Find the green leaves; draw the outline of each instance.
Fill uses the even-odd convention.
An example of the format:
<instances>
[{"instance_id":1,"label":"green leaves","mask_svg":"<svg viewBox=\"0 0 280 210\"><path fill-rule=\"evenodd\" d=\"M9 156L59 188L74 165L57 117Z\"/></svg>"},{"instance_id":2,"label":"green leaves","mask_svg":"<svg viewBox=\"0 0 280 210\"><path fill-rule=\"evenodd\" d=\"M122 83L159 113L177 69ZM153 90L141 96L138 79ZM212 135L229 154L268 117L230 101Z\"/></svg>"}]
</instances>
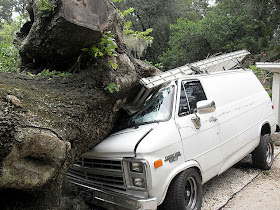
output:
<instances>
[{"instance_id":1,"label":"green leaves","mask_svg":"<svg viewBox=\"0 0 280 210\"><path fill-rule=\"evenodd\" d=\"M123 16L123 17L130 14L135 11L135 9L131 7L129 9L125 10L122 12Z\"/></svg>"},{"instance_id":2,"label":"green leaves","mask_svg":"<svg viewBox=\"0 0 280 210\"><path fill-rule=\"evenodd\" d=\"M109 65L115 70L117 69L118 65L116 62L115 57L117 56L116 52L116 48L118 48L116 41L114 37L115 35L110 32L112 31L108 31L108 32L103 33L101 40L98 44L94 45L89 48L83 48L82 51L85 52L89 53L94 59L99 59L97 58L107 56L111 57L111 61L109 61ZM105 89L106 91L107 89L110 93L114 93L115 91L119 91L119 88L117 84L113 82L110 82Z\"/></svg>"},{"instance_id":3,"label":"green leaves","mask_svg":"<svg viewBox=\"0 0 280 210\"><path fill-rule=\"evenodd\" d=\"M115 70L117 69L118 65L116 62L110 61L109 63L111 67Z\"/></svg>"},{"instance_id":4,"label":"green leaves","mask_svg":"<svg viewBox=\"0 0 280 210\"><path fill-rule=\"evenodd\" d=\"M135 31L131 29L132 22L130 21L124 21L124 27L125 25L123 32L124 35L132 35L137 38L137 37L145 40L150 44L151 44L154 38L152 36L148 36L153 30L153 28L148 28L147 30L140 32L142 31ZM134 12L135 10L134 8L130 8L122 12L119 9L118 12L121 17L124 17Z\"/></svg>"},{"instance_id":5,"label":"green leaves","mask_svg":"<svg viewBox=\"0 0 280 210\"><path fill-rule=\"evenodd\" d=\"M19 55L18 51L13 45L9 45L5 43L1 42L0 43L0 72L19 72L18 65Z\"/></svg>"},{"instance_id":6,"label":"green leaves","mask_svg":"<svg viewBox=\"0 0 280 210\"><path fill-rule=\"evenodd\" d=\"M37 74L37 76L42 76L57 77L66 77L71 75L71 73L66 72L62 72L54 70L55 71L51 71L48 69L44 69L43 71Z\"/></svg>"},{"instance_id":7,"label":"green leaves","mask_svg":"<svg viewBox=\"0 0 280 210\"><path fill-rule=\"evenodd\" d=\"M100 42L96 45L91 46L90 49L86 48L83 48L82 51L90 53L92 57L97 59L98 57L102 57L106 55L113 57L116 57L117 55L115 49L118 47L116 43L114 37L113 39L114 33L113 35L110 31L104 33L102 39L101 37L101 42Z\"/></svg>"},{"instance_id":8,"label":"green leaves","mask_svg":"<svg viewBox=\"0 0 280 210\"><path fill-rule=\"evenodd\" d=\"M249 50L252 54L257 54L264 49L266 49L270 39L277 36L272 34L269 36L263 36L264 22L257 16L255 5L253 7L248 1L234 0L222 0L200 20L178 19L176 24L170 25L171 35L168 42L169 47L159 58L165 67L165 69L169 69L183 65L192 62L206 58L209 55L213 55L217 53L222 53L245 49Z\"/></svg>"},{"instance_id":9,"label":"green leaves","mask_svg":"<svg viewBox=\"0 0 280 210\"><path fill-rule=\"evenodd\" d=\"M106 91L107 89L110 93L114 93L115 91L119 91L119 88L117 84L113 82L109 83L105 89Z\"/></svg>"},{"instance_id":10,"label":"green leaves","mask_svg":"<svg viewBox=\"0 0 280 210\"><path fill-rule=\"evenodd\" d=\"M202 20L194 22L187 19L178 19L176 24L170 25L171 33L170 39L168 43L170 48L164 52L158 59L164 64L165 69L170 69L187 64L188 63L196 61L202 59L207 56L208 53L211 52L207 41L204 37L205 32L203 31L202 24L203 24Z\"/></svg>"},{"instance_id":11,"label":"green leaves","mask_svg":"<svg viewBox=\"0 0 280 210\"><path fill-rule=\"evenodd\" d=\"M94 44L90 49L90 55L91 53L92 57L96 58L101 57L103 57L104 54L102 53L104 50L103 45L101 49L97 48Z\"/></svg>"},{"instance_id":12,"label":"green leaves","mask_svg":"<svg viewBox=\"0 0 280 210\"><path fill-rule=\"evenodd\" d=\"M115 35L110 32L112 31L108 31L108 32L103 33L103 35L100 42L98 44L94 45L89 48L83 48L82 51L84 52L88 52L94 59L98 59L100 57L109 56L112 58L117 56L116 52L116 48L118 48L114 36ZM116 70L118 66L116 62L110 61L109 63L112 68Z\"/></svg>"},{"instance_id":13,"label":"green leaves","mask_svg":"<svg viewBox=\"0 0 280 210\"><path fill-rule=\"evenodd\" d=\"M159 69L161 69L159 70L163 69L164 65L163 67L162 63L159 63L153 64L153 62L151 61L144 60L144 62L150 65L154 66Z\"/></svg>"},{"instance_id":14,"label":"green leaves","mask_svg":"<svg viewBox=\"0 0 280 210\"><path fill-rule=\"evenodd\" d=\"M22 19L20 16L18 19L13 21L9 23L5 20L2 24L1 22L0 39L0 71L3 72L19 72L18 65L19 57L19 53L15 46L14 47L13 41L17 32L18 32L22 23Z\"/></svg>"},{"instance_id":15,"label":"green leaves","mask_svg":"<svg viewBox=\"0 0 280 210\"><path fill-rule=\"evenodd\" d=\"M134 52L137 47L138 49L137 53L136 51L136 56L141 57L142 54L145 49L152 44L154 38L152 36L148 36L153 30L152 28L148 28L147 30L141 32L141 31L132 30L131 28L132 24L132 21L124 21L124 28L123 33L124 37L124 41L129 49ZM133 15L137 16L137 14L134 14L135 10L134 8L130 7L130 8L123 11L117 10L119 15L124 18L125 17L132 14ZM144 41L140 45L142 46L138 46L140 41Z\"/></svg>"},{"instance_id":16,"label":"green leaves","mask_svg":"<svg viewBox=\"0 0 280 210\"><path fill-rule=\"evenodd\" d=\"M40 13L42 17L49 17L50 15L55 13L55 9L57 6L53 0L40 0L39 4L38 2L39 15Z\"/></svg>"}]
</instances>

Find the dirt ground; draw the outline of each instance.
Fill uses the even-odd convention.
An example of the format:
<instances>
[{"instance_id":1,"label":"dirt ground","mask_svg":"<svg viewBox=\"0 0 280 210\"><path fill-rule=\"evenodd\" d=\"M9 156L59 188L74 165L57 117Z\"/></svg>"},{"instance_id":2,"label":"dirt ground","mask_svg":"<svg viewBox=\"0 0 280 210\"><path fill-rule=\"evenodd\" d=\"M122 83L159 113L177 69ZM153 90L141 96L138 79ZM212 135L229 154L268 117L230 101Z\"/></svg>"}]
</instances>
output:
<instances>
[{"instance_id":1,"label":"dirt ground","mask_svg":"<svg viewBox=\"0 0 280 210\"><path fill-rule=\"evenodd\" d=\"M263 209L272 210L280 210L280 155L278 154L275 158L273 166L270 171L260 173L256 178L239 192L231 199L229 201L222 209L224 210L229 209L244 209L265 210Z\"/></svg>"}]
</instances>

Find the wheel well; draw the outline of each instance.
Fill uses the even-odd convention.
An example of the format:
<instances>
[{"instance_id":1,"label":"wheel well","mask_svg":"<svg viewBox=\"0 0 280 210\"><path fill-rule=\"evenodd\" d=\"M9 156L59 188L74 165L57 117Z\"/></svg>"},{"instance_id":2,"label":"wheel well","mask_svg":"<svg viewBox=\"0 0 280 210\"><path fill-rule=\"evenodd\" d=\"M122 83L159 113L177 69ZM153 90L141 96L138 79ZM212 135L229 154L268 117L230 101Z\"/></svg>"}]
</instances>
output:
<instances>
[{"instance_id":1,"label":"wheel well","mask_svg":"<svg viewBox=\"0 0 280 210\"><path fill-rule=\"evenodd\" d=\"M267 134L271 134L271 129L269 124L267 123L263 125L261 131L261 136L263 136Z\"/></svg>"},{"instance_id":2,"label":"wheel well","mask_svg":"<svg viewBox=\"0 0 280 210\"><path fill-rule=\"evenodd\" d=\"M183 170L177 174L175 175L177 176L174 176L168 187L168 189L171 183L172 181L173 183L174 178L178 176L180 174L184 172L185 170L192 169L192 168L196 170L200 176L202 180L202 175L200 169L198 167L194 166L187 168Z\"/></svg>"},{"instance_id":3,"label":"wheel well","mask_svg":"<svg viewBox=\"0 0 280 210\"><path fill-rule=\"evenodd\" d=\"M202 175L200 169L197 167L191 167L193 168L198 172L202 180Z\"/></svg>"},{"instance_id":4,"label":"wheel well","mask_svg":"<svg viewBox=\"0 0 280 210\"><path fill-rule=\"evenodd\" d=\"M194 166L187 168L181 171L174 176L170 182L166 190L165 191L164 196L163 194L163 199L160 203L160 205L164 202L167 192L168 191L171 184L174 180L175 178L176 177L180 174L186 170L193 168L194 169L198 172L202 180L202 175L200 169L198 167ZM203 180L202 181L203 183Z\"/></svg>"}]
</instances>

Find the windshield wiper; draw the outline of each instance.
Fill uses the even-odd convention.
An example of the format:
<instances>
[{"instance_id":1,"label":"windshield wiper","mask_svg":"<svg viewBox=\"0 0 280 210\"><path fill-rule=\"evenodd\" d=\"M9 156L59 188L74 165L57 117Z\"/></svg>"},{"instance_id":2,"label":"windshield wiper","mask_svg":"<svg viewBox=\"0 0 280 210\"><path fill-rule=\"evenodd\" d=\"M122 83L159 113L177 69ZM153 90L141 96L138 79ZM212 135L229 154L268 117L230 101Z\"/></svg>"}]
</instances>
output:
<instances>
[{"instance_id":1,"label":"windshield wiper","mask_svg":"<svg viewBox=\"0 0 280 210\"><path fill-rule=\"evenodd\" d=\"M154 120L152 121L144 122L136 124L134 121L135 125L141 126L139 125L144 125L154 123L158 123L158 121Z\"/></svg>"}]
</instances>

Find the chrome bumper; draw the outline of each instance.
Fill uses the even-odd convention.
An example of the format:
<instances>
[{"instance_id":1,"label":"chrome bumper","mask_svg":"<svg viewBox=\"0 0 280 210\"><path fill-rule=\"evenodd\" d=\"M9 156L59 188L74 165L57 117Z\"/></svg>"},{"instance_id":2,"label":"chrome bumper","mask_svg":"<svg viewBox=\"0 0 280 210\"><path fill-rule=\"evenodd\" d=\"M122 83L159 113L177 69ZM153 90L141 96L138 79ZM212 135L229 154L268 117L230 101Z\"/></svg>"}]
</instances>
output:
<instances>
[{"instance_id":1,"label":"chrome bumper","mask_svg":"<svg viewBox=\"0 0 280 210\"><path fill-rule=\"evenodd\" d=\"M84 198L85 202L86 201L108 209L118 209L125 210L123 209L144 210L153 210L157 209L157 198L143 199L126 195L105 190L95 188L80 184L73 182L69 182L75 185L79 188L80 195Z\"/></svg>"}]
</instances>

